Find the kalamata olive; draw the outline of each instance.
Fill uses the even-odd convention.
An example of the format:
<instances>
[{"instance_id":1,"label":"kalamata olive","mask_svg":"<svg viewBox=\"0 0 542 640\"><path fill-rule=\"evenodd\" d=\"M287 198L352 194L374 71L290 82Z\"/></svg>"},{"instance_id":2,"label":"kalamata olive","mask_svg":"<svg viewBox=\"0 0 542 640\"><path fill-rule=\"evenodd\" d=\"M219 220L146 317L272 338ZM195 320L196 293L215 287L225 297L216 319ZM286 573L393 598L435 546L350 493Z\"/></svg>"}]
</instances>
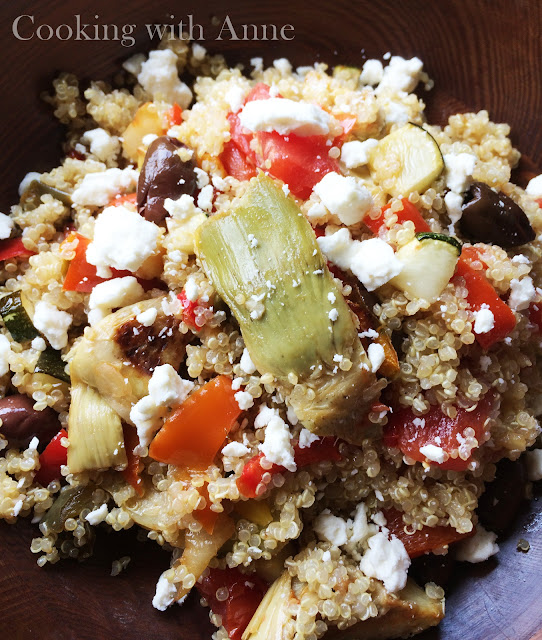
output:
<instances>
[{"instance_id":1,"label":"kalamata olive","mask_svg":"<svg viewBox=\"0 0 542 640\"><path fill-rule=\"evenodd\" d=\"M487 485L486 489L480 498L477 512L481 523L485 527L497 533L504 532L514 521L525 497L526 477L525 467L522 460L512 461L504 459L498 463L495 480Z\"/></svg>"},{"instance_id":2,"label":"kalamata olive","mask_svg":"<svg viewBox=\"0 0 542 640\"><path fill-rule=\"evenodd\" d=\"M183 162L178 152L184 145L176 139L168 136L162 136L155 139L148 147L138 182L137 201L139 213L146 219L155 223L160 222L169 215L164 207L164 202L167 198L178 199L182 194L194 195L197 187L197 178L194 170L195 164L192 159Z\"/></svg>"},{"instance_id":3,"label":"kalamata olive","mask_svg":"<svg viewBox=\"0 0 542 640\"><path fill-rule=\"evenodd\" d=\"M463 213L459 223L459 228L462 234L471 241L498 245L504 248L509 248L519 246L534 240L535 234L524 211L510 198L501 192L495 192L486 184L479 182L474 182L466 196L462 208Z\"/></svg>"},{"instance_id":4,"label":"kalamata olive","mask_svg":"<svg viewBox=\"0 0 542 640\"><path fill-rule=\"evenodd\" d=\"M0 418L2 422L0 429L0 434L7 439L10 447L21 448L26 448L34 436L40 440L39 451L43 450L51 439L61 429L57 413L49 407L41 411L37 411L33 408L34 402L29 396L17 394L0 399Z\"/></svg>"}]
</instances>

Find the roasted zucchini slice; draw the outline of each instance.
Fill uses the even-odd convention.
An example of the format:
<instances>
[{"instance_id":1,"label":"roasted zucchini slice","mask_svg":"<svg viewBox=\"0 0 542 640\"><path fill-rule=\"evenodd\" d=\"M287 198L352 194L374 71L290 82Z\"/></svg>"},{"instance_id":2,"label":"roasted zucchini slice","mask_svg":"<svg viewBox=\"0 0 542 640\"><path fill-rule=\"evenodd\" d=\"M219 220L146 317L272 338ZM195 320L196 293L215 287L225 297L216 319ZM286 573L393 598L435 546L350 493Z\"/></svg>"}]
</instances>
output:
<instances>
[{"instance_id":1,"label":"roasted zucchini slice","mask_svg":"<svg viewBox=\"0 0 542 640\"><path fill-rule=\"evenodd\" d=\"M34 326L31 319L33 314L31 304L22 291L15 291L0 298L0 314L5 325L12 337L16 342L23 343L30 341L41 335Z\"/></svg>"},{"instance_id":2,"label":"roasted zucchini slice","mask_svg":"<svg viewBox=\"0 0 542 640\"><path fill-rule=\"evenodd\" d=\"M41 353L33 373L40 373L45 374L62 381L68 383L70 382L70 377L65 371L66 364L61 357L61 353L49 346Z\"/></svg>"}]
</instances>

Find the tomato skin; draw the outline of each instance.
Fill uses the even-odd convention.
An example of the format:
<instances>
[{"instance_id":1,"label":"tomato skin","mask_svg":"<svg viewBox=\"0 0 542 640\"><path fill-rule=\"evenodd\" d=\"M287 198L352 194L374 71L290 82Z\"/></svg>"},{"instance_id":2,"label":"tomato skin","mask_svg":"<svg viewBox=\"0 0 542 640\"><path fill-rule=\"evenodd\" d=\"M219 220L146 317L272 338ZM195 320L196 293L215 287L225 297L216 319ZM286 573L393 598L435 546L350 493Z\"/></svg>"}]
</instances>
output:
<instances>
[{"instance_id":1,"label":"tomato skin","mask_svg":"<svg viewBox=\"0 0 542 640\"><path fill-rule=\"evenodd\" d=\"M214 613L221 616L223 625L229 636L230 640L241 640L242 635L267 590L267 584L255 574L247 575L242 574L238 569L229 569L210 569L207 575L196 586L201 596L205 597ZM227 587L229 595L225 601L219 601L216 597L216 590L222 587Z\"/></svg>"},{"instance_id":2,"label":"tomato skin","mask_svg":"<svg viewBox=\"0 0 542 640\"><path fill-rule=\"evenodd\" d=\"M484 423L490 413L494 400L493 394L488 393L478 404L474 412L459 408L455 418L450 418L442 413L440 406L431 407L429 411L418 419L410 408L398 409L388 417L388 423L384 428L383 442L387 447L400 449L403 454L419 462L425 461L425 456L420 452L420 448L429 445L434 445L439 447L449 454L457 453L459 444L457 436L462 436L465 429L471 426L480 445L485 439L485 430ZM465 471L472 459L472 454L466 461L459 457L449 459L443 463L429 462L445 470Z\"/></svg>"},{"instance_id":3,"label":"tomato skin","mask_svg":"<svg viewBox=\"0 0 542 640\"><path fill-rule=\"evenodd\" d=\"M15 257L28 257L35 254L35 252L27 249L26 248L23 243L22 238L19 237L0 241L0 262Z\"/></svg>"},{"instance_id":4,"label":"tomato skin","mask_svg":"<svg viewBox=\"0 0 542 640\"><path fill-rule=\"evenodd\" d=\"M422 216L417 207L406 198L402 199L403 209L399 211L395 212L399 223L403 223L407 221L414 222L415 233L430 231L430 227ZM366 217L363 221L370 230L377 236L380 230L385 224L385 213L390 207L390 203L381 208L380 215L376 218Z\"/></svg>"},{"instance_id":5,"label":"tomato skin","mask_svg":"<svg viewBox=\"0 0 542 640\"><path fill-rule=\"evenodd\" d=\"M412 559L433 551L442 547L474 535L475 529L471 532L467 533L459 533L451 526L424 527L420 530L410 534L405 533L402 513L393 508L382 511L386 519L386 526L389 530L391 534L395 535L403 544L410 558Z\"/></svg>"},{"instance_id":6,"label":"tomato skin","mask_svg":"<svg viewBox=\"0 0 542 640\"><path fill-rule=\"evenodd\" d=\"M170 109L166 111L163 118L164 120L164 129L166 133L172 126L179 125L182 123L182 108L175 102Z\"/></svg>"},{"instance_id":7,"label":"tomato skin","mask_svg":"<svg viewBox=\"0 0 542 640\"><path fill-rule=\"evenodd\" d=\"M40 467L35 476L35 480L40 483L45 487L54 480L61 478L61 466L67 464L67 448L61 442L62 438L67 438L68 435L65 429L61 429L52 439L39 457Z\"/></svg>"},{"instance_id":8,"label":"tomato skin","mask_svg":"<svg viewBox=\"0 0 542 640\"><path fill-rule=\"evenodd\" d=\"M227 174L232 176L239 180L248 180L256 175L256 168L246 160L246 157L234 142L233 140L229 140L224 146L223 152L220 154L219 158Z\"/></svg>"}]
</instances>

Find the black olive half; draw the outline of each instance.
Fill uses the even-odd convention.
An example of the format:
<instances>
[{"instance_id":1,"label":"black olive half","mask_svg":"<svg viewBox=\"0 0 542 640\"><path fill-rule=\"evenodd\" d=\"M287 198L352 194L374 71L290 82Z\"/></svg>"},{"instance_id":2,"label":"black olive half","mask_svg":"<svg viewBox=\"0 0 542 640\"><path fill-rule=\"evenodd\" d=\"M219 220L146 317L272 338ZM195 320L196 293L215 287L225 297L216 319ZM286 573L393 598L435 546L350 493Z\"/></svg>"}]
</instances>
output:
<instances>
[{"instance_id":1,"label":"black olive half","mask_svg":"<svg viewBox=\"0 0 542 640\"><path fill-rule=\"evenodd\" d=\"M169 215L163 206L167 197L176 200L183 194L194 195L197 188L197 177L194 170L196 165L192 159L183 162L178 152L184 145L176 139L168 136L162 136L155 139L149 146L147 150L138 183L137 199L138 211L146 219L155 223L160 222Z\"/></svg>"},{"instance_id":2,"label":"black olive half","mask_svg":"<svg viewBox=\"0 0 542 640\"><path fill-rule=\"evenodd\" d=\"M524 211L510 198L501 192L497 193L484 183L474 182L466 195L462 208L462 216L459 222L459 229L462 234L471 241L498 245L504 248L516 247L530 242L535 239L535 234Z\"/></svg>"}]
</instances>

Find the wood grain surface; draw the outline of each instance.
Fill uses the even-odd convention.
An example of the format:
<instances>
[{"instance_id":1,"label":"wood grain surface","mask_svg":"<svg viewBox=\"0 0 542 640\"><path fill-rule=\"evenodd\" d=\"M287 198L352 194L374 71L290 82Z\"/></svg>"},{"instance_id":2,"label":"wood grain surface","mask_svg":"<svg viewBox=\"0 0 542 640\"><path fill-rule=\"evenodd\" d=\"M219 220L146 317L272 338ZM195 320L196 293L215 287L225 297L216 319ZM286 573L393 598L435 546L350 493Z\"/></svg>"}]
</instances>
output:
<instances>
[{"instance_id":1,"label":"wood grain surface","mask_svg":"<svg viewBox=\"0 0 542 640\"><path fill-rule=\"evenodd\" d=\"M15 202L17 185L28 170L43 171L59 163L61 131L38 97L59 71L72 71L85 80L110 76L124 57L151 47L144 24L169 21L172 13L180 20L190 14L205 27L205 45L210 52L224 52L233 64L261 54L268 63L284 55L297 64L310 64L316 60L360 66L366 57L382 56L387 51L405 56L420 55L436 85L434 91L420 94L428 105L430 121L443 123L451 112L487 108L493 120L511 123L513 143L526 155L515 177L522 186L542 167L542 3L538 0L335 0L277 0L269 4L238 0L228 5L218 0L178 3L160 0L133 0L129 5L93 0L0 2L0 35L2 46L2 94L0 144L3 149L0 212ZM133 531L98 535L95 557L82 564L67 562L39 570L28 547L36 530L26 521L13 526L0 524L0 637L4 640L175 640L210 640L212 630L206 615L193 595L184 605L159 614L150 604L157 577L168 566L168 555L152 543L137 542ZM481 566L457 565L447 603L447 616L440 628L418 637L429 640L542 640L542 582L539 575L542 558L542 507L538 498L522 509L512 530L502 539L500 556ZM22 14L34 16L35 24L73 24L76 13L86 22L137 25L135 46L128 49L113 41L106 42L17 40L12 33L13 19ZM217 30L210 19L216 15L221 22L228 14L233 24L293 24L296 37L288 42L216 41ZM133 559L124 573L110 578L111 561L126 555ZM526 555L515 550L519 536L528 539L532 548Z\"/></svg>"}]
</instances>

